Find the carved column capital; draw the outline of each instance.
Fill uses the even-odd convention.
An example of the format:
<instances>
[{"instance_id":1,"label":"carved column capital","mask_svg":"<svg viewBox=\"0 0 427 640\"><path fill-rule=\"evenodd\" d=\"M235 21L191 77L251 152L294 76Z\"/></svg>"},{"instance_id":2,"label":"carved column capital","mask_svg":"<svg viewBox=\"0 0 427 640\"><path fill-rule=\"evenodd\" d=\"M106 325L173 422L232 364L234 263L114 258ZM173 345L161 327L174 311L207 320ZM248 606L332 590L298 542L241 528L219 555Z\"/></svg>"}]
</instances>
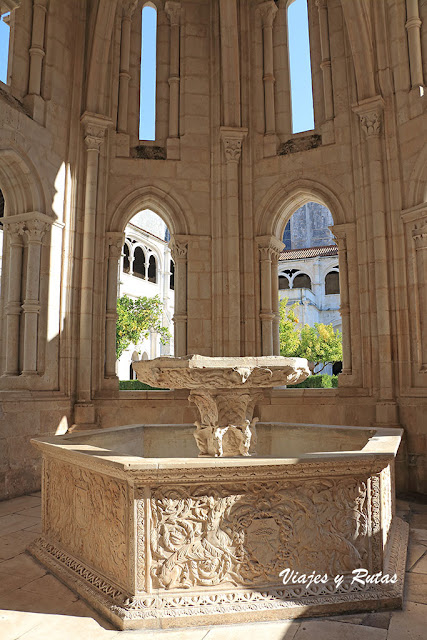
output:
<instances>
[{"instance_id":1,"label":"carved column capital","mask_svg":"<svg viewBox=\"0 0 427 640\"><path fill-rule=\"evenodd\" d=\"M26 236L29 243L40 244L49 226L46 222L36 219L35 220L31 220L26 223L24 232Z\"/></svg>"},{"instance_id":2,"label":"carved column capital","mask_svg":"<svg viewBox=\"0 0 427 640\"><path fill-rule=\"evenodd\" d=\"M126 18L131 19L132 16L136 7L138 0L124 0L123 5L123 18Z\"/></svg>"},{"instance_id":3,"label":"carved column capital","mask_svg":"<svg viewBox=\"0 0 427 640\"><path fill-rule=\"evenodd\" d=\"M257 10L261 18L263 28L268 27L272 27L276 14L278 10L277 6L273 0L266 0L258 5Z\"/></svg>"},{"instance_id":4,"label":"carved column capital","mask_svg":"<svg viewBox=\"0 0 427 640\"><path fill-rule=\"evenodd\" d=\"M181 3L177 1L169 0L165 3L165 12L169 19L171 26L179 26L181 17Z\"/></svg>"},{"instance_id":5,"label":"carved column capital","mask_svg":"<svg viewBox=\"0 0 427 640\"><path fill-rule=\"evenodd\" d=\"M107 235L106 241L108 248L108 258L115 258L119 259L121 255L125 239L125 233L116 233L112 232Z\"/></svg>"},{"instance_id":6,"label":"carved column capital","mask_svg":"<svg viewBox=\"0 0 427 640\"><path fill-rule=\"evenodd\" d=\"M241 155L242 143L247 134L247 129L243 128L221 127L220 132L221 138L223 142L224 152L227 163L239 163Z\"/></svg>"},{"instance_id":7,"label":"carved column capital","mask_svg":"<svg viewBox=\"0 0 427 640\"><path fill-rule=\"evenodd\" d=\"M383 126L383 120L384 102L381 96L375 96L375 97L364 100L353 106L353 110L359 117L362 130L367 138L376 137L380 136L382 134Z\"/></svg>"},{"instance_id":8,"label":"carved column capital","mask_svg":"<svg viewBox=\"0 0 427 640\"><path fill-rule=\"evenodd\" d=\"M315 0L315 4L318 8L319 10L325 8L327 8L327 0Z\"/></svg>"},{"instance_id":9,"label":"carved column capital","mask_svg":"<svg viewBox=\"0 0 427 640\"><path fill-rule=\"evenodd\" d=\"M281 253L284 249L284 243L279 240L274 236L270 236L258 236L256 239L261 258L261 260L278 260Z\"/></svg>"},{"instance_id":10,"label":"carved column capital","mask_svg":"<svg viewBox=\"0 0 427 640\"><path fill-rule=\"evenodd\" d=\"M183 261L187 260L188 246L188 241L184 241L174 238L169 242L168 246L171 252L171 255L174 262Z\"/></svg>"},{"instance_id":11,"label":"carved column capital","mask_svg":"<svg viewBox=\"0 0 427 640\"><path fill-rule=\"evenodd\" d=\"M338 248L339 252L341 250L345 250L346 248L346 231L341 229L337 226L332 225L328 227L329 229L332 233L336 241Z\"/></svg>"},{"instance_id":12,"label":"carved column capital","mask_svg":"<svg viewBox=\"0 0 427 640\"><path fill-rule=\"evenodd\" d=\"M427 221L420 221L414 228L412 232L412 236L414 240L415 244L417 250L422 249L427 249Z\"/></svg>"},{"instance_id":13,"label":"carved column capital","mask_svg":"<svg viewBox=\"0 0 427 640\"><path fill-rule=\"evenodd\" d=\"M113 123L110 119L100 115L86 112L82 115L81 119L84 129L84 140L88 151L93 150L99 152L101 145L104 141L106 130Z\"/></svg>"},{"instance_id":14,"label":"carved column capital","mask_svg":"<svg viewBox=\"0 0 427 640\"><path fill-rule=\"evenodd\" d=\"M25 226L24 222L10 222L6 219L3 219L3 225L8 234L10 244L14 244L17 245L22 244L22 238L24 234Z\"/></svg>"}]
</instances>

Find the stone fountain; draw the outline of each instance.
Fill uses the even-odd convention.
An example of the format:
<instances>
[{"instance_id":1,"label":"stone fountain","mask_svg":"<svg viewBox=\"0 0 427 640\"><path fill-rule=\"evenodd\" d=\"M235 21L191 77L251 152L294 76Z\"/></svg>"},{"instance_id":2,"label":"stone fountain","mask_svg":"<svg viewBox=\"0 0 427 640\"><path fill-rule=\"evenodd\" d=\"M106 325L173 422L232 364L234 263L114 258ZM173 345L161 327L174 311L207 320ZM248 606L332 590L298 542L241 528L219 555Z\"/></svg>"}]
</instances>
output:
<instances>
[{"instance_id":1,"label":"stone fountain","mask_svg":"<svg viewBox=\"0 0 427 640\"><path fill-rule=\"evenodd\" d=\"M178 358L164 357L149 361L134 362L133 367L139 379L155 387L190 389L189 401L195 404L200 415L200 420L195 422L196 428L194 435L201 456L227 457L240 455L247 456L255 452L256 440L256 425L258 418L253 416L255 406L273 387L301 382L310 374L306 359L275 356L265 357L208 357L195 355Z\"/></svg>"},{"instance_id":2,"label":"stone fountain","mask_svg":"<svg viewBox=\"0 0 427 640\"><path fill-rule=\"evenodd\" d=\"M216 358L190 356L182 358L163 358L134 364L138 377L157 387L186 388L200 415L194 425L132 425L32 440L43 456L43 534L30 547L31 554L121 629L179 627L278 619L400 607L402 603L408 525L394 515L394 462L402 433L401 429L262 422L254 417L255 405L263 400L273 386L299 382L309 374L306 360L275 357L247 358ZM354 571L364 571L375 580L354 581Z\"/></svg>"}]
</instances>

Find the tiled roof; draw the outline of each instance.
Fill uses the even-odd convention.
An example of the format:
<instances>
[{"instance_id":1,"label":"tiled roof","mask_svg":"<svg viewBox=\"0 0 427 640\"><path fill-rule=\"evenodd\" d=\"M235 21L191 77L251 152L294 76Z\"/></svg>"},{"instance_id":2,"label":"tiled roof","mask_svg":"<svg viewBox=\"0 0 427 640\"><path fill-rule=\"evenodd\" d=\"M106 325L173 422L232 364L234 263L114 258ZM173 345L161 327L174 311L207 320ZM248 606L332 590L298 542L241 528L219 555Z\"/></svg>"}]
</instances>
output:
<instances>
[{"instance_id":1,"label":"tiled roof","mask_svg":"<svg viewBox=\"0 0 427 640\"><path fill-rule=\"evenodd\" d=\"M330 245L328 246L322 246L291 250L286 250L281 253L279 257L279 261L301 259L305 258L309 258L321 256L333 256L338 255L338 249L337 245Z\"/></svg>"}]
</instances>

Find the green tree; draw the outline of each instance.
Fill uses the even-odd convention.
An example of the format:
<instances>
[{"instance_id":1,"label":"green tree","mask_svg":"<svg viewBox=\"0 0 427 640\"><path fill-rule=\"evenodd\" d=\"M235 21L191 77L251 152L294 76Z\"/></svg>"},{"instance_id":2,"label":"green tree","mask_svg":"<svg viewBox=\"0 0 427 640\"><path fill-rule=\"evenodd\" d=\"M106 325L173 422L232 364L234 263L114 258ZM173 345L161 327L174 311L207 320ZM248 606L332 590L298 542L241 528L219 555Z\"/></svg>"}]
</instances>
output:
<instances>
[{"instance_id":1,"label":"green tree","mask_svg":"<svg viewBox=\"0 0 427 640\"><path fill-rule=\"evenodd\" d=\"M116 355L118 359L125 349L132 343L136 345L142 339L148 336L151 330L159 333L162 344L166 344L170 340L171 335L168 329L162 326L163 305L158 295L151 297L141 297L133 299L125 295L117 299L117 309L118 315L116 333Z\"/></svg>"},{"instance_id":2,"label":"green tree","mask_svg":"<svg viewBox=\"0 0 427 640\"><path fill-rule=\"evenodd\" d=\"M295 303L291 306L287 307L288 298L284 298L279 302L280 322L279 326L280 346L280 351L281 355L291 357L297 355L300 343L299 333L297 329L297 325L299 321L294 310L299 303Z\"/></svg>"},{"instance_id":3,"label":"green tree","mask_svg":"<svg viewBox=\"0 0 427 640\"><path fill-rule=\"evenodd\" d=\"M317 366L323 365L316 373L320 373L328 364L342 360L342 336L340 332L334 330L331 324L326 325L321 323L317 323L312 327L306 324L300 328L298 327L299 321L296 315L295 309L299 303L295 303L287 308L288 297L280 301L279 307L280 315L279 336L280 334L280 352L283 356L307 358L308 361L313 363L312 370Z\"/></svg>"},{"instance_id":4,"label":"green tree","mask_svg":"<svg viewBox=\"0 0 427 640\"><path fill-rule=\"evenodd\" d=\"M313 363L313 371L316 366L324 364L316 373L320 373L327 365L336 361L341 361L343 357L342 352L342 336L340 331L334 331L332 324L315 323L314 328L306 324L301 328L300 335L300 342L297 356L306 358Z\"/></svg>"}]
</instances>

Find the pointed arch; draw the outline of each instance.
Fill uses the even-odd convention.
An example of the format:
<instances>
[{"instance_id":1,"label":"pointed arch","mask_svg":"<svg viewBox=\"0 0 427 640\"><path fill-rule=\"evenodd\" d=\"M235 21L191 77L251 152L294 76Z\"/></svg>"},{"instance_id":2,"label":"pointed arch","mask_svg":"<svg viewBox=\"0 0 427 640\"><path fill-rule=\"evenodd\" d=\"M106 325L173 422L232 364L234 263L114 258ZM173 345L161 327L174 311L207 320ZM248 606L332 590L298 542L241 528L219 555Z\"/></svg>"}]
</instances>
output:
<instances>
[{"instance_id":1,"label":"pointed arch","mask_svg":"<svg viewBox=\"0 0 427 640\"><path fill-rule=\"evenodd\" d=\"M299 179L286 186L275 186L268 192L261 203L258 216L258 236L271 235L281 240L288 220L298 208L311 201L317 202L325 206L332 214L335 224L342 224L348 222L351 217L352 207L346 198L340 197L328 186L317 181L308 179Z\"/></svg>"},{"instance_id":2,"label":"pointed arch","mask_svg":"<svg viewBox=\"0 0 427 640\"><path fill-rule=\"evenodd\" d=\"M9 216L36 211L46 213L45 197L40 179L33 165L25 155L12 148L0 148L0 187L3 193L5 201L5 215Z\"/></svg>"},{"instance_id":3,"label":"pointed arch","mask_svg":"<svg viewBox=\"0 0 427 640\"><path fill-rule=\"evenodd\" d=\"M108 231L117 231L122 232L128 223L135 214L145 209L151 209L162 218L169 230L172 236L177 234L188 235L190 228L194 228L195 223L189 207L180 196L179 201L177 196L170 193L170 186L167 190L156 186L148 185L134 190L122 197L118 203L110 205L111 211L111 220Z\"/></svg>"}]
</instances>

